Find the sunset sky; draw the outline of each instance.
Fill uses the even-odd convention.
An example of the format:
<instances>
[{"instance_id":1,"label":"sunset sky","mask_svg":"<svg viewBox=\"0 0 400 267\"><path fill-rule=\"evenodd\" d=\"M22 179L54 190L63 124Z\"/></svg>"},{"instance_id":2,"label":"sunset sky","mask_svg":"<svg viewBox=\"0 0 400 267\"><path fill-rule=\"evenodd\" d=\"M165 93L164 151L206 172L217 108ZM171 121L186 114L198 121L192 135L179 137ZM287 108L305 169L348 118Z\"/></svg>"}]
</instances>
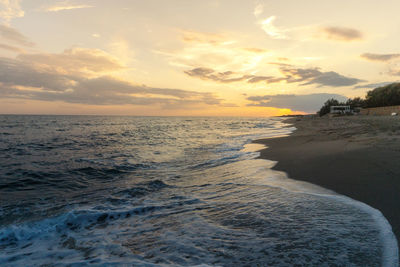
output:
<instances>
[{"instance_id":1,"label":"sunset sky","mask_svg":"<svg viewBox=\"0 0 400 267\"><path fill-rule=\"evenodd\" d=\"M380 85L400 80L400 0L306 0L302 1L276 0L263 1L231 0L111 0L52 1L48 0L0 0L0 114L102 114L125 115L266 116L294 113L315 112L326 99L333 97L342 100L347 97L364 96L366 92Z\"/></svg>"}]
</instances>

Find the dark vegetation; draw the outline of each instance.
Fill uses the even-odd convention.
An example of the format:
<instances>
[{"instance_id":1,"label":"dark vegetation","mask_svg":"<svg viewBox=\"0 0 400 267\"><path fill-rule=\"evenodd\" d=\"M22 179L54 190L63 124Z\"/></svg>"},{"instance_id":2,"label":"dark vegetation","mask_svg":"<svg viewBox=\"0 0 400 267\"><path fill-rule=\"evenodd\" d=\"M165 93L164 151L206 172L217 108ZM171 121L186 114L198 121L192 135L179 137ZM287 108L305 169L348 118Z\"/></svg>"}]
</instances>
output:
<instances>
[{"instance_id":1,"label":"dark vegetation","mask_svg":"<svg viewBox=\"0 0 400 267\"><path fill-rule=\"evenodd\" d=\"M358 97L349 99L345 102L340 102L335 99L330 99L326 101L319 111L319 115L322 116L330 112L330 107L333 106L344 105L348 105L353 110L357 108L369 108L376 107L391 106L400 105L400 83L394 83L381 87L379 87L367 92L365 99Z\"/></svg>"}]
</instances>

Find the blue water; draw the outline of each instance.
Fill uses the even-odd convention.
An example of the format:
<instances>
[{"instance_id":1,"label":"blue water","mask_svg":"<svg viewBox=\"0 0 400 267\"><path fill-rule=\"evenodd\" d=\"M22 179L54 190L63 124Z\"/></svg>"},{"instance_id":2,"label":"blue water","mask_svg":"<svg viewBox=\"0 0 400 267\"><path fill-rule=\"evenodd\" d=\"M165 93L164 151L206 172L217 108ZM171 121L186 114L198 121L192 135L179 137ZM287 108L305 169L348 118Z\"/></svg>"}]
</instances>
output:
<instances>
[{"instance_id":1,"label":"blue water","mask_svg":"<svg viewBox=\"0 0 400 267\"><path fill-rule=\"evenodd\" d=\"M289 179L284 173L271 170L275 162L257 159L259 147L250 144L253 139L290 134L294 129L277 118L192 118L73 116L0 116L0 266L126 265L131 266L360 266L396 266L398 261L398 247L390 226L380 212L365 205L319 187Z\"/></svg>"}]
</instances>

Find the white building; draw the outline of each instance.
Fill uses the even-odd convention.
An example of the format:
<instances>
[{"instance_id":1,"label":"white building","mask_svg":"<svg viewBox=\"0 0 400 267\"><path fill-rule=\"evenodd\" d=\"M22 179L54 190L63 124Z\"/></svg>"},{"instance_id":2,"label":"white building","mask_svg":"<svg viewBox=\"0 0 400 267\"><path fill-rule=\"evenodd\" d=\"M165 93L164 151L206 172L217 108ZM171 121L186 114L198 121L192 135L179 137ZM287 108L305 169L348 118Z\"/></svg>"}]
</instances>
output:
<instances>
[{"instance_id":1,"label":"white building","mask_svg":"<svg viewBox=\"0 0 400 267\"><path fill-rule=\"evenodd\" d=\"M350 113L351 111L350 106L347 106L344 105L340 106L331 106L330 109L330 113L333 114L343 114Z\"/></svg>"}]
</instances>

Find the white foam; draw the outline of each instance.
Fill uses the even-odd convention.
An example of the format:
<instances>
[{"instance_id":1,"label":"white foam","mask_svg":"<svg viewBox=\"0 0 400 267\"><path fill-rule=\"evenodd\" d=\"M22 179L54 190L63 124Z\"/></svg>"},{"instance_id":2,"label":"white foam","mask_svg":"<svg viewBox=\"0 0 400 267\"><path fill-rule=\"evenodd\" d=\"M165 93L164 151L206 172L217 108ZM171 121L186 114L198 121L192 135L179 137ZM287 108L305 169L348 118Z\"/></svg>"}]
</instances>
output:
<instances>
[{"instance_id":1,"label":"white foam","mask_svg":"<svg viewBox=\"0 0 400 267\"><path fill-rule=\"evenodd\" d=\"M340 195L322 195L325 197L331 198L338 201L354 206L367 213L371 215L372 219L375 221L379 228L380 235L380 239L383 247L382 264L383 267L391 267L398 266L399 262L399 258L398 245L397 240L392 230L392 227L380 211L366 204L348 197Z\"/></svg>"},{"instance_id":2,"label":"white foam","mask_svg":"<svg viewBox=\"0 0 400 267\"><path fill-rule=\"evenodd\" d=\"M385 267L399 266L399 252L398 243L391 226L387 220L380 211L362 202L358 201L346 196L340 195L335 192L313 184L301 181L294 180L289 178L286 173L275 171L272 174L270 169L268 177L264 180L268 186L276 187L293 192L298 192L332 199L355 207L369 214L378 226L383 249L382 262L382 266ZM266 160L268 163L267 168L272 168L277 162ZM292 131L296 130L296 128L292 127ZM265 171L262 167L260 171Z\"/></svg>"},{"instance_id":3,"label":"white foam","mask_svg":"<svg viewBox=\"0 0 400 267\"><path fill-rule=\"evenodd\" d=\"M355 207L364 212L370 215L377 225L379 230L380 238L382 245L383 252L382 259L382 266L385 267L399 266L399 258L398 243L391 226L387 220L380 211L362 202L358 201L346 196L340 195L335 192L313 184L307 182L299 181L288 178L287 173L275 171L270 171L268 178L263 179L266 185L297 193L300 193L327 198ZM269 167L275 163L270 161Z\"/></svg>"}]
</instances>

